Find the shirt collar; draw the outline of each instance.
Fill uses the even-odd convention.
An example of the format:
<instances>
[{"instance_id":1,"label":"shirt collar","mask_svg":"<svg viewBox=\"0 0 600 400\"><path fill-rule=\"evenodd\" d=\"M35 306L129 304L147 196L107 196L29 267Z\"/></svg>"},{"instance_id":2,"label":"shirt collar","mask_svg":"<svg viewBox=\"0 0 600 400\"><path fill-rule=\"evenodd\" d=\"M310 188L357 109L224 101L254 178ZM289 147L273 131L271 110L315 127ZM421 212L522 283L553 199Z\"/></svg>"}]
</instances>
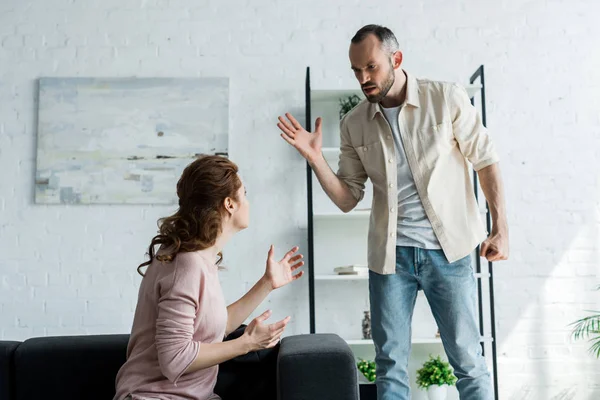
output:
<instances>
[{"instance_id":1,"label":"shirt collar","mask_svg":"<svg viewBox=\"0 0 600 400\"><path fill-rule=\"evenodd\" d=\"M410 105L418 108L419 106L418 83L416 77L409 73L404 70L403 71L407 78L406 83L406 96L405 101L403 105ZM374 119L377 113L382 113L381 107L379 103L369 103L369 115L371 119Z\"/></svg>"}]
</instances>

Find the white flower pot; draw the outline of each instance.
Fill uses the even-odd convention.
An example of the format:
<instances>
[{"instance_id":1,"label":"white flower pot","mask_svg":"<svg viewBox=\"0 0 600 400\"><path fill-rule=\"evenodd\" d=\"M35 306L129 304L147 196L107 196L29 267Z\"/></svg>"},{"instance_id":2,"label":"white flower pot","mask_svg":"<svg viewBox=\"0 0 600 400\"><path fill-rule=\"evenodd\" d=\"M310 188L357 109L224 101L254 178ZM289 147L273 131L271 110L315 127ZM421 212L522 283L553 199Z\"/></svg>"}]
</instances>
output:
<instances>
[{"instance_id":1,"label":"white flower pot","mask_svg":"<svg viewBox=\"0 0 600 400\"><path fill-rule=\"evenodd\" d=\"M445 400L447 396L447 391L448 385L433 385L428 388L427 392L428 398L430 400Z\"/></svg>"}]
</instances>

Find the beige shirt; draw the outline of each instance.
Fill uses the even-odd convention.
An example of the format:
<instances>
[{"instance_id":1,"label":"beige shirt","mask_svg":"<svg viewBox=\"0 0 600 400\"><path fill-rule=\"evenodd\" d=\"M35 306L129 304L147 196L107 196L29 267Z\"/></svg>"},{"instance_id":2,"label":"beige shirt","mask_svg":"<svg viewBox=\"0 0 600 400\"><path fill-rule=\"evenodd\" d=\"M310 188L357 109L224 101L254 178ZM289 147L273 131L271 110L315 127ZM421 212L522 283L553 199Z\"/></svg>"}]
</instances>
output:
<instances>
[{"instance_id":1,"label":"beige shirt","mask_svg":"<svg viewBox=\"0 0 600 400\"><path fill-rule=\"evenodd\" d=\"M478 244L485 240L487 233L482 222L471 181L470 163L476 171L500 161L476 109L471 103L465 89L457 84L418 79L405 72L407 79L406 99L398 117L401 136L409 165L423 206L448 261L453 262L470 254ZM345 116L340 123L341 137L338 177L346 183L357 200L362 200L365 184L368 177L373 185L373 198L368 237L368 261L370 270L382 274L395 274L395 256L398 204L396 186L397 180L396 157L392 133L379 105L364 100Z\"/></svg>"}]
</instances>

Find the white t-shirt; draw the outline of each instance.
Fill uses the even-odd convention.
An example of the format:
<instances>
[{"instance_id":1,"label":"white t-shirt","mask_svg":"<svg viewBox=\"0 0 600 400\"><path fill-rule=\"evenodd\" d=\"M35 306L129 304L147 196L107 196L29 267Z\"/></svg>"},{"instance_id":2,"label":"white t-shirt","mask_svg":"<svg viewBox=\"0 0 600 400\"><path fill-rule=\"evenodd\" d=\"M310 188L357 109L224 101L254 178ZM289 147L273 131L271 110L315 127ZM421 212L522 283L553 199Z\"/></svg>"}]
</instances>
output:
<instances>
[{"instance_id":1,"label":"white t-shirt","mask_svg":"<svg viewBox=\"0 0 600 400\"><path fill-rule=\"evenodd\" d=\"M397 174L398 207L397 220L397 245L415 247L427 249L441 249L441 247L423 207L420 197L417 191L413 176L407 161L405 152L400 133L398 118L401 108L401 106L386 108L380 106L390 126L394 139L396 152Z\"/></svg>"}]
</instances>

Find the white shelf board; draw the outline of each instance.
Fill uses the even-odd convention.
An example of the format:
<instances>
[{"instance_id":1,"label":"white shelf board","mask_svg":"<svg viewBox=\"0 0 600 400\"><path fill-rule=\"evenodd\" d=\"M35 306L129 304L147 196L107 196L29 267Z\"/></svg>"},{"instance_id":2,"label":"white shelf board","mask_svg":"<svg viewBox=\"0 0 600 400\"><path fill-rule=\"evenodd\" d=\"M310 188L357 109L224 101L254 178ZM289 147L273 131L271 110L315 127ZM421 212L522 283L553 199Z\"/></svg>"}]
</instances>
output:
<instances>
[{"instance_id":1,"label":"white shelf board","mask_svg":"<svg viewBox=\"0 0 600 400\"><path fill-rule=\"evenodd\" d=\"M356 95L363 99L364 97L362 90L358 89L338 89L333 88L329 89L311 89L311 101L332 101L339 102L339 98L344 98L349 96ZM467 84L463 85L467 92L469 97L472 97L477 94L481 90L482 86L481 84Z\"/></svg>"},{"instance_id":2,"label":"white shelf board","mask_svg":"<svg viewBox=\"0 0 600 400\"><path fill-rule=\"evenodd\" d=\"M375 382L371 382L366 379L362 373L359 376L358 381L359 385L375 385Z\"/></svg>"},{"instance_id":3,"label":"white shelf board","mask_svg":"<svg viewBox=\"0 0 600 400\"><path fill-rule=\"evenodd\" d=\"M482 85L480 84L470 84L464 86L468 94L469 98L471 98L478 94L482 87Z\"/></svg>"},{"instance_id":4,"label":"white shelf board","mask_svg":"<svg viewBox=\"0 0 600 400\"><path fill-rule=\"evenodd\" d=\"M413 337L411 341L412 344L437 344L437 343L441 344L442 342L441 338L433 337ZM346 339L347 344L351 346L370 346L374 345L373 340L369 339ZM493 338L488 336L480 337L480 342L492 342Z\"/></svg>"},{"instance_id":5,"label":"white shelf board","mask_svg":"<svg viewBox=\"0 0 600 400\"><path fill-rule=\"evenodd\" d=\"M350 280L368 280L369 276L368 274L357 275L355 274L340 275L336 274L316 274L314 277L315 280L337 280L341 281ZM482 277L489 278L489 273L473 273L476 278ZM423 295L424 293L421 289L418 295Z\"/></svg>"},{"instance_id":6,"label":"white shelf board","mask_svg":"<svg viewBox=\"0 0 600 400\"><path fill-rule=\"evenodd\" d=\"M417 338L412 338L411 343L414 344L431 344L442 343L440 338L432 337L431 338L425 337L415 337ZM373 341L369 339L357 339L353 340L346 340L347 344L351 346L370 346L374 345Z\"/></svg>"},{"instance_id":7,"label":"white shelf board","mask_svg":"<svg viewBox=\"0 0 600 400\"><path fill-rule=\"evenodd\" d=\"M319 275L315 275L314 278L316 280L368 280L369 276L368 274L357 275L349 274L345 275L329 274L321 274Z\"/></svg>"},{"instance_id":8,"label":"white shelf board","mask_svg":"<svg viewBox=\"0 0 600 400\"><path fill-rule=\"evenodd\" d=\"M360 89L311 89L311 101L334 101L338 102L340 98L350 97L348 96L356 95L363 99L364 95Z\"/></svg>"},{"instance_id":9,"label":"white shelf board","mask_svg":"<svg viewBox=\"0 0 600 400\"><path fill-rule=\"evenodd\" d=\"M358 211L353 211L346 213L339 212L317 213L313 214L313 218L324 219L346 219L361 218L368 219L370 215L370 210L356 210Z\"/></svg>"},{"instance_id":10,"label":"white shelf board","mask_svg":"<svg viewBox=\"0 0 600 400\"><path fill-rule=\"evenodd\" d=\"M339 148L335 147L325 147L323 148L322 149L322 153L325 159L330 160L339 158L340 150Z\"/></svg>"},{"instance_id":11,"label":"white shelf board","mask_svg":"<svg viewBox=\"0 0 600 400\"><path fill-rule=\"evenodd\" d=\"M348 213L338 212L339 211L331 212L318 212L313 214L313 218L329 219L346 218L350 218L363 217L368 218L370 215L370 210L359 210L355 211L352 211ZM483 217L488 213L485 211L480 211L480 215Z\"/></svg>"}]
</instances>

